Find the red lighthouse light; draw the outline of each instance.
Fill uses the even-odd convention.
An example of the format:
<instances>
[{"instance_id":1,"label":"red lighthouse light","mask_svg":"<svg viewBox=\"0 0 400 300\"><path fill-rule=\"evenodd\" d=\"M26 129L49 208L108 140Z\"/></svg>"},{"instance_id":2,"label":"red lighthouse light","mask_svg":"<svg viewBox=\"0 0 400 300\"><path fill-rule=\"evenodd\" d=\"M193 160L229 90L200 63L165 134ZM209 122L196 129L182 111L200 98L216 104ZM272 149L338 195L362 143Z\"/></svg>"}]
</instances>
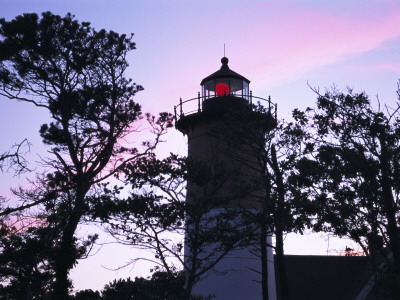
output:
<instances>
[{"instance_id":1,"label":"red lighthouse light","mask_svg":"<svg viewBox=\"0 0 400 300\"><path fill-rule=\"evenodd\" d=\"M220 82L222 83L218 83L215 88L216 93L218 96L222 96L230 94L229 93L229 88L227 84Z\"/></svg>"}]
</instances>

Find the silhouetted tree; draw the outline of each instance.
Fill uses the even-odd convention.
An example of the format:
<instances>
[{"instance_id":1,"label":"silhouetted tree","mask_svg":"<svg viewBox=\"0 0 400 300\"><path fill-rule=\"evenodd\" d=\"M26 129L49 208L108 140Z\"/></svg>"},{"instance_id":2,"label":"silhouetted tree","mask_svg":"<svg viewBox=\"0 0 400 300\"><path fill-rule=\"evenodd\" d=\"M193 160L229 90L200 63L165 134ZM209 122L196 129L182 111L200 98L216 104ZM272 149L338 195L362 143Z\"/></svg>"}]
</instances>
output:
<instances>
[{"instance_id":1,"label":"silhouetted tree","mask_svg":"<svg viewBox=\"0 0 400 300\"><path fill-rule=\"evenodd\" d=\"M11 21L0 20L0 94L10 99L26 102L48 110L53 120L50 124L41 125L40 132L44 143L50 146L49 157L42 162L51 170L39 182L47 192L43 197L34 197L16 209L21 210L41 203L45 209L55 212L46 219L60 230L60 238L56 240L56 253L54 257L56 281L54 291L54 299L67 299L69 286L68 275L69 271L80 257L75 232L79 223L89 210L95 208L95 203L89 203L87 197L97 183L111 176L124 164L151 151L156 145L158 138L171 123L171 117L167 114L163 114L157 119L147 114L147 118L156 135L154 143L150 142L146 143L144 153L135 148L127 149L119 144L119 140L134 130L133 123L141 118L141 106L133 101L133 96L143 88L124 76L127 68L126 54L135 48L132 37L105 30L96 31L86 22L78 23L70 13L62 17L45 12L40 19L37 14L24 14Z\"/></svg>"},{"instance_id":2,"label":"silhouetted tree","mask_svg":"<svg viewBox=\"0 0 400 300\"><path fill-rule=\"evenodd\" d=\"M318 211L314 227L316 231L331 232L340 237L346 236L358 243L374 261L374 255L385 248L389 249L394 255L389 268L392 274L400 274L400 233L399 228L400 162L400 119L399 108L381 107L379 103L372 104L366 93L341 92L334 90L318 95L317 109L309 109L297 116L309 125L309 143L313 146L308 149L308 156L303 158L297 165L297 180L292 181L297 185L299 193L304 193L313 199Z\"/></svg>"},{"instance_id":3,"label":"silhouetted tree","mask_svg":"<svg viewBox=\"0 0 400 300\"><path fill-rule=\"evenodd\" d=\"M0 172L3 172L5 167L13 167L17 175L25 171L29 170L27 161L24 156L30 149L30 145L26 138L23 141L15 145L9 150L0 154Z\"/></svg>"},{"instance_id":4,"label":"silhouetted tree","mask_svg":"<svg viewBox=\"0 0 400 300\"><path fill-rule=\"evenodd\" d=\"M258 209L247 214L246 218L261 230L261 234L259 247L261 266L261 281L263 293L263 299L268 299L268 265L267 248L274 248L276 255L275 271L277 283L277 293L278 299L289 299L289 289L284 260L284 246L283 242L285 233L300 232L309 227L314 210L306 194L299 194L296 188L290 181L291 173L296 163L303 156L303 148L309 147L306 142L307 133L301 120L286 122L282 120L276 120L269 109L259 103L252 106L252 111L230 118L225 125L229 128L235 128L233 140L239 140L241 144L246 144L245 153L249 154L236 157L250 169L254 171L248 175L253 185L250 189L259 192L253 193L259 205ZM275 236L275 246L267 242L267 237ZM238 119L245 120L239 128L236 124ZM226 131L223 127L221 133L221 139ZM254 117L256 112L260 113L259 118Z\"/></svg>"},{"instance_id":5,"label":"silhouetted tree","mask_svg":"<svg viewBox=\"0 0 400 300\"><path fill-rule=\"evenodd\" d=\"M156 272L148 279L136 277L133 282L130 278L115 280L107 285L102 292L102 300L126 300L130 299L135 300L178 300L182 299L184 280L184 275L181 273L170 274L166 272Z\"/></svg>"},{"instance_id":6,"label":"silhouetted tree","mask_svg":"<svg viewBox=\"0 0 400 300\"><path fill-rule=\"evenodd\" d=\"M291 122L286 122L281 120L275 130L268 133L265 160L267 179L269 177L271 181L271 192L272 230L275 235L275 245L276 261L275 270L278 284L277 287L277 292L279 299L285 300L290 299L289 283L286 273L284 250L284 233L301 233L307 228L311 228L312 219L316 212L315 209L307 195L299 193L295 185L292 184L291 178L293 169L298 161L303 157L304 149L308 149L310 146L307 142L307 134L304 130L302 122L299 120Z\"/></svg>"},{"instance_id":7,"label":"silhouetted tree","mask_svg":"<svg viewBox=\"0 0 400 300\"><path fill-rule=\"evenodd\" d=\"M142 157L133 164L127 164L124 170L124 179L133 192L129 197L122 197L117 194L118 187L113 188L106 188L99 201L105 209L98 210L93 217L111 225L110 232L122 243L149 250L154 253L154 258L135 258L132 262L142 259L151 260L156 263L159 269L172 276L177 269L183 268L185 272L185 293L181 299L190 299L193 285L208 271L215 267L220 260L233 249L244 247L250 243L254 226L239 224L233 226L242 212L226 209L217 215L208 214L211 205L216 206L232 200L218 194L220 187L232 174L228 177L221 169L219 174L212 174L210 166L202 162L197 162L171 154L168 158L160 160L153 156ZM202 191L199 203L185 203L186 182L196 185ZM238 199L244 194L237 194ZM184 255L184 238L186 250ZM209 225L204 229L204 223ZM110 213L101 215L105 211Z\"/></svg>"},{"instance_id":8,"label":"silhouetted tree","mask_svg":"<svg viewBox=\"0 0 400 300\"><path fill-rule=\"evenodd\" d=\"M51 228L43 228L29 227L21 231L14 227L7 227L6 224L2 224L0 243L0 281L3 285L0 288L0 294L9 299L45 299L51 290L52 285L54 281L54 273L53 262L54 248L52 244L52 240L48 238L48 232Z\"/></svg>"},{"instance_id":9,"label":"silhouetted tree","mask_svg":"<svg viewBox=\"0 0 400 300\"><path fill-rule=\"evenodd\" d=\"M76 300L101 300L102 298L99 292L98 291L94 291L90 289L86 289L88 290L82 290L76 293L74 297L71 299ZM130 298L126 298L124 299L128 299Z\"/></svg>"}]
</instances>

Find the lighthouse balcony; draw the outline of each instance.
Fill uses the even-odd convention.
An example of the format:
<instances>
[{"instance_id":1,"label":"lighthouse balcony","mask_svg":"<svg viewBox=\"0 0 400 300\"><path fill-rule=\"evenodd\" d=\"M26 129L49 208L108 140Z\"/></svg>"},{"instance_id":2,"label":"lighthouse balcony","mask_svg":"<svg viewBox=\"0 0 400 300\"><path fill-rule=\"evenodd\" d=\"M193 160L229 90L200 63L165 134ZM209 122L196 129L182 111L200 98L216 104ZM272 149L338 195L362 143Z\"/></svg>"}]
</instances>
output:
<instances>
[{"instance_id":1,"label":"lighthouse balcony","mask_svg":"<svg viewBox=\"0 0 400 300\"><path fill-rule=\"evenodd\" d=\"M276 124L277 114L277 104L272 102L270 97L267 99L261 97L253 96L250 90L249 96L244 99L241 95L237 95L233 93L221 95L200 95L200 92L197 97L186 100L180 99L179 103L174 108L175 121L177 129L184 132L185 126L186 123L203 116L218 115L234 111L238 112L243 111L253 112L258 115L262 115L272 124Z\"/></svg>"},{"instance_id":2,"label":"lighthouse balcony","mask_svg":"<svg viewBox=\"0 0 400 300\"><path fill-rule=\"evenodd\" d=\"M216 95L202 96L199 93L197 97L185 100L180 99L178 105L174 106L174 111L175 119L177 122L180 118L195 114L205 112L223 112L233 110L244 110L255 111L265 113L275 117L276 119L277 111L277 104L272 102L270 97L267 99L261 97L253 96L251 90L247 100L241 96L232 93L221 96Z\"/></svg>"}]
</instances>

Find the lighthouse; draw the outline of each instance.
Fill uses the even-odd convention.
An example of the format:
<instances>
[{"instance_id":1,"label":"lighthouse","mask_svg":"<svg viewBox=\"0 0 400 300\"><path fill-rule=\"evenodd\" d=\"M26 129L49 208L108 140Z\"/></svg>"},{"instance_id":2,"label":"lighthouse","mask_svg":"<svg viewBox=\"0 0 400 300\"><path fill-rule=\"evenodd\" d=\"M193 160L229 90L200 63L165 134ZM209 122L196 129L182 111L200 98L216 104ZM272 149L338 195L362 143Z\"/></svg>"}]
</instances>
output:
<instances>
[{"instance_id":1,"label":"lighthouse","mask_svg":"<svg viewBox=\"0 0 400 300\"><path fill-rule=\"evenodd\" d=\"M188 174L186 200L187 208L184 260L188 286L192 294L219 300L262 300L259 228L256 223L252 224L252 216L259 216L263 206L262 201L265 190L263 169L260 165L265 134L276 126L276 106L269 99L253 96L249 86L251 81L230 69L228 58L222 57L220 69L203 79L200 84L202 89L194 99L181 100L175 108L176 128L188 137ZM269 299L276 299L275 282L272 248L268 247L268 289ZM262 103L262 109L254 103Z\"/></svg>"}]
</instances>

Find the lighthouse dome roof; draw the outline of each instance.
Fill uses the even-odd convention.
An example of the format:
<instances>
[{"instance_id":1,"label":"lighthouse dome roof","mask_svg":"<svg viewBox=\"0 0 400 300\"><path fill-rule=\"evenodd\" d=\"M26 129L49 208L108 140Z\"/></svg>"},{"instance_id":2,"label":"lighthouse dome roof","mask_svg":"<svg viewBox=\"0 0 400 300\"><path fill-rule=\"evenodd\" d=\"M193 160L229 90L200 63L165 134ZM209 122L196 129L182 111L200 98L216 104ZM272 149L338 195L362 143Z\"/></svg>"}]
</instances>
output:
<instances>
[{"instance_id":1,"label":"lighthouse dome roof","mask_svg":"<svg viewBox=\"0 0 400 300\"><path fill-rule=\"evenodd\" d=\"M206 77L201 81L200 85L202 85L206 82L214 79L221 78L234 78L242 80L250 84L250 80L249 80L243 76L233 71L229 68L228 63L229 61L227 57L223 57L221 60L222 65L220 69L220 70L217 71Z\"/></svg>"}]
</instances>

